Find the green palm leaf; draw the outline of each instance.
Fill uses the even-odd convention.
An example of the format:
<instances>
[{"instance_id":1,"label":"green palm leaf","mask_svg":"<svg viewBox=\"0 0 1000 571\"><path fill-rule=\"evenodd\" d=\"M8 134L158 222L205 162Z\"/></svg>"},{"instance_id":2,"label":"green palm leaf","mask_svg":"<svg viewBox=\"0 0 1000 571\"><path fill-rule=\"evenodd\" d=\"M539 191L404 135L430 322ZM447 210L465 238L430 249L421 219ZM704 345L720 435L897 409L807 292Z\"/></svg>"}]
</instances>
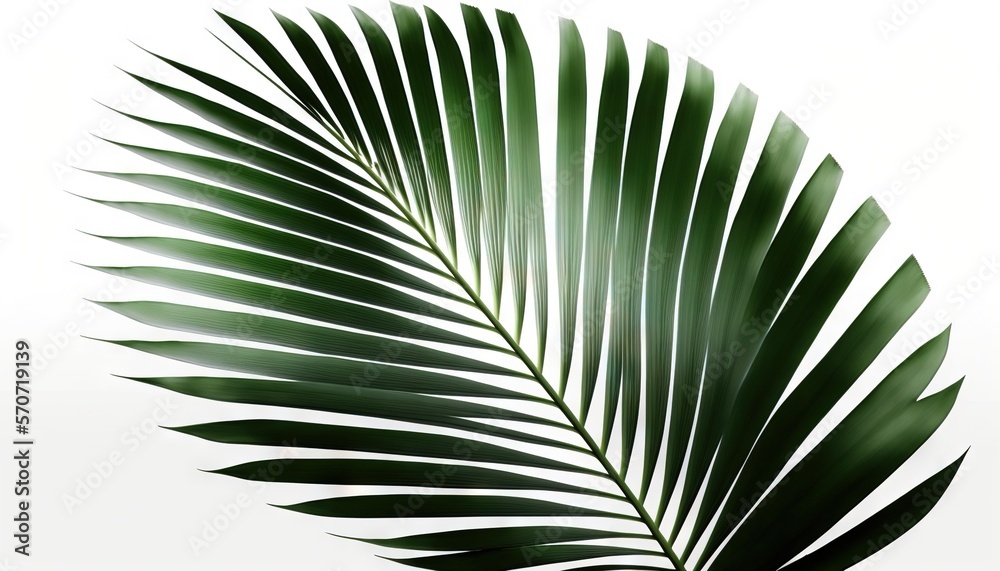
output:
<instances>
[{"instance_id":1,"label":"green palm leaf","mask_svg":"<svg viewBox=\"0 0 1000 571\"><path fill-rule=\"evenodd\" d=\"M562 21L557 79L538 78L529 46L515 15L497 12L498 40L480 9L462 6L468 49L441 15L393 4L396 38L362 10L353 11L372 62L369 66L344 28L317 12L308 26L275 13L282 37L221 15L247 49L229 48L275 88L272 100L207 71L156 55L215 94L212 98L133 75L146 86L212 124L212 130L128 115L194 149L186 152L117 144L178 174L96 173L179 198L183 204L96 201L206 238L102 237L111 242L181 261L191 267L93 267L119 276L225 303L225 309L143 300L100 304L147 326L195 334L199 341L115 340L118 345L214 371L223 376L129 377L145 384L216 401L278 407L288 419L244 419L173 428L218 443L309 448L333 455L291 461L273 480L317 489L315 499L283 508L329 518L446 518L448 526L405 536L359 538L403 565L429 569L513 569L554 564L578 570L844 569L869 556L885 526L913 527L941 497L926 498L918 515L905 494L872 515L855 510L935 432L955 402L962 381L921 399L946 355L947 331L916 350L852 408L820 445L803 447L926 298L929 287L913 257L898 269L799 383L793 377L889 224L873 200L866 201L827 244L816 244L842 175L830 156L795 190L808 139L784 114L775 119L760 157L746 157L757 97L741 85L712 133L714 75L695 61L672 75L666 49L649 42L640 74L634 72L622 35L609 31L601 88L589 94L584 42L574 23ZM542 139L538 90L557 92L556 140ZM555 159L554 222L547 221L544 148L552 143ZM211 472L253 480L273 459L260 458ZM815 545L835 524L866 519L823 545ZM295 410L335 413L329 423L300 421ZM965 455L927 481L950 483ZM683 77L676 109L667 103L673 77ZM748 158L757 162L746 182L738 175ZM346 495L333 486L361 486L363 491ZM628 85L639 77L634 100Z\"/></svg>"}]
</instances>

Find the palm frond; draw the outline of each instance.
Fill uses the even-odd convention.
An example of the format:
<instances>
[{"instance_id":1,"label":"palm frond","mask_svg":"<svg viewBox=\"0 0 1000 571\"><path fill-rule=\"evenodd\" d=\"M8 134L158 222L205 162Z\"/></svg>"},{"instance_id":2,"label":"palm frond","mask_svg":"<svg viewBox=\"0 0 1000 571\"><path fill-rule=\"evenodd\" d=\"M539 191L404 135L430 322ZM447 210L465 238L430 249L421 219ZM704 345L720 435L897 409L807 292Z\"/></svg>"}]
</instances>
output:
<instances>
[{"instance_id":1,"label":"palm frond","mask_svg":"<svg viewBox=\"0 0 1000 571\"><path fill-rule=\"evenodd\" d=\"M907 500L919 486L816 549L816 542L837 524L865 517L856 509L936 431L954 405L962 381L921 398L945 358L948 331L925 343L881 381L815 447L806 444L926 298L929 287L915 259L907 259L799 383L792 379L890 223L873 199L866 201L826 245L817 243L843 173L831 156L823 159L801 189L792 188L804 164L807 136L784 114L775 119L759 157L747 157L758 97L743 85L735 91L715 131L710 133L716 90L712 72L689 60L675 109L668 102L672 75L667 50L650 41L640 75L635 73L622 35L609 31L601 86L590 94L584 42L574 22L561 22L558 78L539 78L527 40L514 14L496 13L497 36L479 8L461 6L467 47L440 14L393 4L396 40L364 10L352 9L364 47L329 17L314 12L309 27L275 13L283 38L219 14L247 50L220 41L275 90L267 97L210 72L153 54L203 86L211 98L135 75L136 80L211 124L211 129L127 116L194 149L187 153L118 142L119 147L171 168L175 175L105 172L96 174L170 195L183 203L95 201L205 238L102 236L109 241L197 267L92 266L122 277L226 303L227 309L145 300L100 303L106 308L151 327L197 335L199 341L111 341L124 347L219 372L194 376L127 377L145 384L221 402L278 407L286 418L232 420L172 428L214 442L265 447L287 443L332 454L290 462L274 481L314 487L319 497L283 508L329 518L448 518L448 526L403 536L358 538L402 564L418 568L503 570L554 564L589 570L845 569L874 553L870 546L888 524L904 520L909 530L939 501L939 493L917 514ZM543 140L538 91L556 90L555 141ZM543 147L554 144L554 225L547 217ZM270 458L210 470L253 480ZM965 454L927 481L950 484ZM328 424L302 421L296 410L336 414ZM758 159L747 181L739 176L745 161ZM429 488L415 505L405 488ZM573 524L551 522L557 515L572 515ZM345 496L336 485L363 489Z\"/></svg>"}]
</instances>

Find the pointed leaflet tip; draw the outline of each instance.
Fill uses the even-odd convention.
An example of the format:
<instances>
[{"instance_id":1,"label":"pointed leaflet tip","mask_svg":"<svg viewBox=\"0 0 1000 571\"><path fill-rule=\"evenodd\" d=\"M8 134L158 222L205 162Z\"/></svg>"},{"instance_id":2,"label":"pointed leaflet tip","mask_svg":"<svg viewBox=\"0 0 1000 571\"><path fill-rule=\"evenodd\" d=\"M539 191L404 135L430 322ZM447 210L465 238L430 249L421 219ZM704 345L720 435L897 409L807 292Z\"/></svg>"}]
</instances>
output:
<instances>
[{"instance_id":1,"label":"pointed leaflet tip","mask_svg":"<svg viewBox=\"0 0 1000 571\"><path fill-rule=\"evenodd\" d=\"M96 265L92 265L74 261L71 260L71 263L75 264L82 267L89 269L103 272L111 274L116 274L120 275L121 271L125 269L124 267L100 266ZM85 298L84 299L86 301L90 301Z\"/></svg>"},{"instance_id":2,"label":"pointed leaflet tip","mask_svg":"<svg viewBox=\"0 0 1000 571\"><path fill-rule=\"evenodd\" d=\"M908 256L907 263L912 263L917 269L920 272L921 278L929 291L931 288L929 282L926 277L926 274L923 269L919 262L914 255Z\"/></svg>"},{"instance_id":3,"label":"pointed leaflet tip","mask_svg":"<svg viewBox=\"0 0 1000 571\"><path fill-rule=\"evenodd\" d=\"M159 425L160 428L171 431L183 434L189 435L191 434L187 431L196 425L178 426L169 426Z\"/></svg>"},{"instance_id":4,"label":"pointed leaflet tip","mask_svg":"<svg viewBox=\"0 0 1000 571\"><path fill-rule=\"evenodd\" d=\"M100 204L111 207L115 207L116 204L125 204L127 203L100 199L88 197L86 196L75 194L67 190L65 192L82 199L92 202ZM112 238L107 236L93 235L96 237L110 239Z\"/></svg>"},{"instance_id":5,"label":"pointed leaflet tip","mask_svg":"<svg viewBox=\"0 0 1000 571\"><path fill-rule=\"evenodd\" d=\"M651 39L647 40L646 49L647 54L652 52L661 50L665 51L667 49L663 45L658 43Z\"/></svg>"},{"instance_id":6,"label":"pointed leaflet tip","mask_svg":"<svg viewBox=\"0 0 1000 571\"><path fill-rule=\"evenodd\" d=\"M775 120L774 124L778 133L787 138L790 130L795 135L802 137L808 143L808 136L806 136L800 125L790 116L783 111L779 111L778 116Z\"/></svg>"},{"instance_id":7,"label":"pointed leaflet tip","mask_svg":"<svg viewBox=\"0 0 1000 571\"><path fill-rule=\"evenodd\" d=\"M916 403L921 403L930 399L934 399L939 397L948 398L949 394L952 401L948 408L952 408L959 392L960 392L966 378L965 375L958 380L944 388L938 391L915 400Z\"/></svg>"},{"instance_id":8,"label":"pointed leaflet tip","mask_svg":"<svg viewBox=\"0 0 1000 571\"><path fill-rule=\"evenodd\" d=\"M950 337L953 324L948 324L944 329L940 336L945 338L946 348L950 343Z\"/></svg>"},{"instance_id":9,"label":"pointed leaflet tip","mask_svg":"<svg viewBox=\"0 0 1000 571\"><path fill-rule=\"evenodd\" d=\"M832 165L842 172L843 169L838 160L831 154L827 154L824 158L823 163L832 163Z\"/></svg>"},{"instance_id":10,"label":"pointed leaflet tip","mask_svg":"<svg viewBox=\"0 0 1000 571\"><path fill-rule=\"evenodd\" d=\"M86 200L90 201L94 201L97 199L93 199L79 194L77 194L67 189L62 190L72 196Z\"/></svg>"},{"instance_id":11,"label":"pointed leaflet tip","mask_svg":"<svg viewBox=\"0 0 1000 571\"><path fill-rule=\"evenodd\" d=\"M76 230L85 235L105 240L113 241L117 241L131 239L128 237L115 237L101 234L97 234L89 232L82 230ZM80 198L85 198L84 196Z\"/></svg>"},{"instance_id":12,"label":"pointed leaflet tip","mask_svg":"<svg viewBox=\"0 0 1000 571\"><path fill-rule=\"evenodd\" d=\"M737 88L736 93L741 94L748 94L757 95L745 84L740 81Z\"/></svg>"},{"instance_id":13,"label":"pointed leaflet tip","mask_svg":"<svg viewBox=\"0 0 1000 571\"><path fill-rule=\"evenodd\" d=\"M83 168L76 168L81 172L85 173L99 176L115 178L126 173L120 173L111 171L95 170Z\"/></svg>"},{"instance_id":14,"label":"pointed leaflet tip","mask_svg":"<svg viewBox=\"0 0 1000 571\"><path fill-rule=\"evenodd\" d=\"M425 13L428 17L432 16L437 18L440 19L440 17L438 13L430 7L425 5L424 7Z\"/></svg>"},{"instance_id":15,"label":"pointed leaflet tip","mask_svg":"<svg viewBox=\"0 0 1000 571\"><path fill-rule=\"evenodd\" d=\"M362 538L344 535L340 535L332 532L327 532L328 534L338 538L347 540L360 542L373 545L379 545L379 542L386 541L386 539L392 539L390 538L381 539L379 538Z\"/></svg>"}]
</instances>

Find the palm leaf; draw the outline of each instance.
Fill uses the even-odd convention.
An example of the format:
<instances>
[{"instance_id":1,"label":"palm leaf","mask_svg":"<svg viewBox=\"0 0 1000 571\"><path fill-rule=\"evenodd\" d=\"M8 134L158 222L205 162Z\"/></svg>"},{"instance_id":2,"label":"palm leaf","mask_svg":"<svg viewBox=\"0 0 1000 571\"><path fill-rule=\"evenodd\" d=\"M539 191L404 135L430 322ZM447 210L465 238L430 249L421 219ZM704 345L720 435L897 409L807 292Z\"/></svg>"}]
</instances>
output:
<instances>
[{"instance_id":1,"label":"palm leaf","mask_svg":"<svg viewBox=\"0 0 1000 571\"><path fill-rule=\"evenodd\" d=\"M247 50L225 46L274 87L273 100L208 71L156 55L215 94L210 98L135 75L136 80L212 124L210 129L128 116L197 150L184 153L118 142L121 147L172 169L178 176L105 172L98 174L174 196L183 204L96 201L206 238L103 237L112 242L184 262L197 268L92 266L100 271L226 303L226 309L142 300L100 304L150 327L196 334L198 341L112 341L119 345L222 374L129 379L215 401L278 407L288 419L247 419L174 427L179 432L221 443L265 447L283 444L329 452L331 457L294 460L273 480L317 489L317 498L283 508L329 518L447 518L447 526L410 535L360 538L401 564L426 569L512 569L553 564L584 570L845 569L875 552L868 545L902 517L910 529L941 499L937 494L914 516L906 494L821 546L815 543L834 526L863 517L857 508L932 435L950 411L962 382L921 399L946 355L948 332L922 345L852 408L820 445L803 447L926 298L929 287L913 257L899 268L799 383L793 377L889 224L873 200L866 201L826 245L817 244L842 173L829 155L797 190L807 138L784 114L775 118L760 157L746 156L758 98L746 87L737 88L714 133L709 132L715 97L714 75L696 62L687 62L676 110L667 104L671 75L667 50L649 42L640 74L635 74L622 36L609 31L601 88L589 94L584 42L574 23L562 21L557 81L537 81L533 56L515 15L497 12L498 41L481 10L462 6L468 50L440 14L392 5L397 40L363 10L352 10L372 60L368 65L343 27L317 12L309 26L275 13L283 38L221 15ZM554 224L547 222L538 90L557 90ZM270 458L210 470L253 480ZM301 422L295 410L335 413L329 423ZM965 455L927 481L950 483ZM757 162L747 181L738 176L747 159ZM344 495L335 485L364 490ZM639 77L634 101L628 84Z\"/></svg>"}]
</instances>

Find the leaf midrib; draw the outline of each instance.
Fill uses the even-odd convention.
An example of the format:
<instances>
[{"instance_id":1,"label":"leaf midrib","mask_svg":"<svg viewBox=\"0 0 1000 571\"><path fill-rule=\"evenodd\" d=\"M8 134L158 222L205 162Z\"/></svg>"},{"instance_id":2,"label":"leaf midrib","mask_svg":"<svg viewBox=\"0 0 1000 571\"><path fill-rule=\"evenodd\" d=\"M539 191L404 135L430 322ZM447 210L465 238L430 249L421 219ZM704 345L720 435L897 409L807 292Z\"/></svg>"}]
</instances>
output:
<instances>
[{"instance_id":1,"label":"leaf midrib","mask_svg":"<svg viewBox=\"0 0 1000 571\"><path fill-rule=\"evenodd\" d=\"M326 129L351 155L353 162L367 174L383 193L404 216L409 225L417 230L428 246L487 319L525 365L553 402L565 416L573 428L583 439L593 454L636 511L677 571L686 571L682 561L676 554L657 524L581 422L561 397L534 362L461 274L458 269L423 226L400 200L384 180L362 157L355 147L327 124L322 123Z\"/></svg>"}]
</instances>

